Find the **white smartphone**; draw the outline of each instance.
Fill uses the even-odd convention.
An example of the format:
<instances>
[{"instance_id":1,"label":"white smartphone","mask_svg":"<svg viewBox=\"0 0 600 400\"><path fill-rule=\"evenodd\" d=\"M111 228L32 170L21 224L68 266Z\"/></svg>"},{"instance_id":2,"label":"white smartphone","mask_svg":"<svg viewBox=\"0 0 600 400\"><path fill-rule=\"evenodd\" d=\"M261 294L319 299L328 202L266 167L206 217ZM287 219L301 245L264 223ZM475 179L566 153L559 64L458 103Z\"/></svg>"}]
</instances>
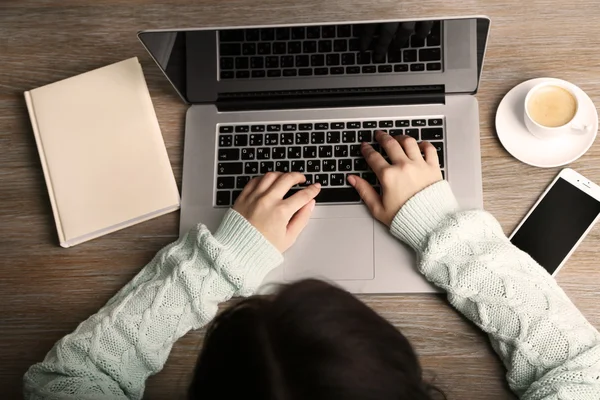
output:
<instances>
[{"instance_id":1,"label":"white smartphone","mask_svg":"<svg viewBox=\"0 0 600 400\"><path fill-rule=\"evenodd\" d=\"M573 170L568 168L562 170L537 201L509 238L511 242L519 248L529 254L554 277L600 217L600 187Z\"/></svg>"}]
</instances>

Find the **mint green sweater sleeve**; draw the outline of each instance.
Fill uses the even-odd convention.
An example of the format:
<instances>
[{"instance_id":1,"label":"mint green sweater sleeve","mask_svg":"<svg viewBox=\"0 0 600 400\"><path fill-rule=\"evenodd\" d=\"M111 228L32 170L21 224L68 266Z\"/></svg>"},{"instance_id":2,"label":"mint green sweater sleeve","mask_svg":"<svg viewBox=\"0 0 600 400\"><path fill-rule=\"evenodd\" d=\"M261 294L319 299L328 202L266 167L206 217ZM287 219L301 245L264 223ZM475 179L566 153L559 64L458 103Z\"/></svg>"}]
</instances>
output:
<instances>
[{"instance_id":1,"label":"mint green sweater sleeve","mask_svg":"<svg viewBox=\"0 0 600 400\"><path fill-rule=\"evenodd\" d=\"M218 230L212 236L205 226L199 225L177 241L161 250L149 264L128 284L122 289L97 313L79 325L75 331L61 339L46 356L43 362L33 365L24 376L25 399L142 399L146 379L161 370L175 341L192 329L197 329L208 323L216 314L218 304L235 296L251 296L269 271L282 263L283 257L257 230L235 211L229 210Z\"/></svg>"},{"instance_id":2,"label":"mint green sweater sleeve","mask_svg":"<svg viewBox=\"0 0 600 400\"><path fill-rule=\"evenodd\" d=\"M450 302L454 307L489 335L492 345L507 369L507 379L512 390L523 400L600 400L600 334L585 318L548 273L528 255L511 244L498 223L490 214L482 211L458 211L458 206L447 182L442 181L427 188L410 199L396 216L391 227L391 233L414 248L418 255L420 270L428 280L446 291Z\"/></svg>"}]
</instances>

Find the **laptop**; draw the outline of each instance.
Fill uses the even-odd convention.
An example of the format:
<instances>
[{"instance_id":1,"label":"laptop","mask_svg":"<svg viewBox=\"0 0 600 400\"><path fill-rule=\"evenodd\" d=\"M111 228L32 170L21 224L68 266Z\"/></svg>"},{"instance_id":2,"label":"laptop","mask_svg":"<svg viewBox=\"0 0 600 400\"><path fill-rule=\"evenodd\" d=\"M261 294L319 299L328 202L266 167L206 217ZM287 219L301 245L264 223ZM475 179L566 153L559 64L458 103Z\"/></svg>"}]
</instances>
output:
<instances>
[{"instance_id":1,"label":"laptop","mask_svg":"<svg viewBox=\"0 0 600 400\"><path fill-rule=\"evenodd\" d=\"M284 265L269 274L264 283L281 283L311 277L332 281L354 293L406 293L439 291L418 274L414 253L390 235L387 228L372 218L346 179L348 174L359 174L378 188L378 181L360 154L360 142L374 142L374 131L381 129L393 135L404 134L433 143L437 149L441 168L462 207L482 208L482 187L477 92L490 24L488 17L429 18L431 29L426 37L414 34L405 40L401 49L392 48L380 58L373 55L373 44L362 52L360 39L367 28L374 32L375 44L384 24L415 21L367 21L350 23L141 31L137 36L183 100L190 105L186 113L182 198L180 230L182 234L201 221L214 231L249 179L271 171L297 171L305 174L308 182L321 182L322 189L309 224L296 243L285 255Z\"/></svg>"}]
</instances>

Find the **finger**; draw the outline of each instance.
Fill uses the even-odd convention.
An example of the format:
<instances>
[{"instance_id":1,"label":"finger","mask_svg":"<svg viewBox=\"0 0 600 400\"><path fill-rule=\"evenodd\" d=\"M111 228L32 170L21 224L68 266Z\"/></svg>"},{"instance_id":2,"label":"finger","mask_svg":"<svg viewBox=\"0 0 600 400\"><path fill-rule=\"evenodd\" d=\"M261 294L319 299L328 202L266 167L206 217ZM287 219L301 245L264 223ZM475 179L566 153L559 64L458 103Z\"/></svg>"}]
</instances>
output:
<instances>
[{"instance_id":1,"label":"finger","mask_svg":"<svg viewBox=\"0 0 600 400\"><path fill-rule=\"evenodd\" d=\"M376 131L376 139L380 144L385 151L392 163L398 163L407 160L407 157L399 143L395 138L390 135L386 133L381 131Z\"/></svg>"},{"instance_id":2,"label":"finger","mask_svg":"<svg viewBox=\"0 0 600 400\"><path fill-rule=\"evenodd\" d=\"M361 145L361 149L363 156L368 164L377 176L384 168L389 167L389 164L383 157L379 152L375 151L371 145L364 142Z\"/></svg>"},{"instance_id":3,"label":"finger","mask_svg":"<svg viewBox=\"0 0 600 400\"><path fill-rule=\"evenodd\" d=\"M410 36L415 32L416 22L404 22L400 24L400 25L396 33L396 36L393 43L392 42L392 47L395 51L403 48L407 46Z\"/></svg>"},{"instance_id":4,"label":"finger","mask_svg":"<svg viewBox=\"0 0 600 400\"><path fill-rule=\"evenodd\" d=\"M321 185L317 183L309 186L304 189L299 191L285 200L284 199L285 204L290 208L291 214L295 213L307 204L316 197L319 193L321 189Z\"/></svg>"},{"instance_id":5,"label":"finger","mask_svg":"<svg viewBox=\"0 0 600 400\"><path fill-rule=\"evenodd\" d=\"M379 37L376 44L373 57L375 61L381 61L384 59L390 45L391 44L397 29L398 29L399 23L385 23L381 24Z\"/></svg>"},{"instance_id":6,"label":"finger","mask_svg":"<svg viewBox=\"0 0 600 400\"><path fill-rule=\"evenodd\" d=\"M360 37L360 48L363 53L368 50L373 40L376 31L379 24L363 24L362 27Z\"/></svg>"},{"instance_id":7,"label":"finger","mask_svg":"<svg viewBox=\"0 0 600 400\"><path fill-rule=\"evenodd\" d=\"M383 209L383 205L381 199L379 195L371 185L365 180L359 177L351 174L348 178L348 182L356 189L359 195L367 207L375 218L380 214Z\"/></svg>"},{"instance_id":8,"label":"finger","mask_svg":"<svg viewBox=\"0 0 600 400\"><path fill-rule=\"evenodd\" d=\"M287 232L291 240L295 241L304 228L306 227L310 219L310 217L315 206L315 200L311 200L293 215L287 227Z\"/></svg>"},{"instance_id":9,"label":"finger","mask_svg":"<svg viewBox=\"0 0 600 400\"><path fill-rule=\"evenodd\" d=\"M294 185L305 182L306 178L303 174L296 172L282 174L274 183L273 183L268 191L270 194L282 200L284 196Z\"/></svg>"},{"instance_id":10,"label":"finger","mask_svg":"<svg viewBox=\"0 0 600 400\"><path fill-rule=\"evenodd\" d=\"M416 23L415 30L415 35L421 39L425 39L431 32L434 22L432 21L420 21Z\"/></svg>"},{"instance_id":11,"label":"finger","mask_svg":"<svg viewBox=\"0 0 600 400\"><path fill-rule=\"evenodd\" d=\"M421 152L417 141L412 137L405 135L400 135L394 138L398 141L404 152L409 159L416 161L422 160Z\"/></svg>"},{"instance_id":12,"label":"finger","mask_svg":"<svg viewBox=\"0 0 600 400\"><path fill-rule=\"evenodd\" d=\"M242 191L237 200L246 198L252 194L255 190L260 181L261 177L255 177L248 182Z\"/></svg>"},{"instance_id":13,"label":"finger","mask_svg":"<svg viewBox=\"0 0 600 400\"><path fill-rule=\"evenodd\" d=\"M261 193L262 193L268 190L273 184L283 173L281 172L269 172L263 176L257 186L256 191L256 192Z\"/></svg>"},{"instance_id":14,"label":"finger","mask_svg":"<svg viewBox=\"0 0 600 400\"><path fill-rule=\"evenodd\" d=\"M439 158L435 146L428 142L424 141L418 144L420 149L424 154L424 158L427 163L428 164L434 166L439 166Z\"/></svg>"}]
</instances>

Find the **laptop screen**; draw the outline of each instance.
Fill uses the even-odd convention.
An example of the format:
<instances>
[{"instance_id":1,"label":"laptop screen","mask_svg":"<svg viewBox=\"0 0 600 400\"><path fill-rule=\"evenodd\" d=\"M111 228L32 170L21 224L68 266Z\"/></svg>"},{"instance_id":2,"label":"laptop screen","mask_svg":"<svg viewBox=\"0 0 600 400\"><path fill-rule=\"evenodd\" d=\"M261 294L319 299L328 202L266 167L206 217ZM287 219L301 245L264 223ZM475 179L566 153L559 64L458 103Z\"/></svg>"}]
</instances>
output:
<instances>
[{"instance_id":1,"label":"laptop screen","mask_svg":"<svg viewBox=\"0 0 600 400\"><path fill-rule=\"evenodd\" d=\"M317 91L379 90L384 91L412 88L430 88L448 93L476 93L483 63L490 23L488 18L458 18L426 21L396 21L331 24L153 31L139 32L140 40L180 95L187 103L204 103L215 102L222 96L241 96L246 93L271 93Z\"/></svg>"}]
</instances>

